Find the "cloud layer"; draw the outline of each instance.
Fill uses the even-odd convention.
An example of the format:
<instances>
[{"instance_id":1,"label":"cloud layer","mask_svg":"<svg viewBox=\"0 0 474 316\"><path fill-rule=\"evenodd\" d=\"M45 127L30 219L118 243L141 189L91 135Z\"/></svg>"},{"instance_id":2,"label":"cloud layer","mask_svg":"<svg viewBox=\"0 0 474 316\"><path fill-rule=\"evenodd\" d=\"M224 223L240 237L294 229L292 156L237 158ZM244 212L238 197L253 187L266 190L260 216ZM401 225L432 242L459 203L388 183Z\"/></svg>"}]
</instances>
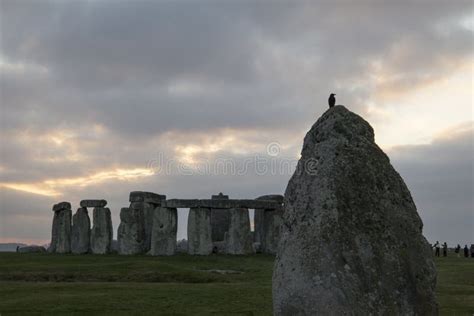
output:
<instances>
[{"instance_id":1,"label":"cloud layer","mask_svg":"<svg viewBox=\"0 0 474 316\"><path fill-rule=\"evenodd\" d=\"M470 98L455 107L460 114L427 131L425 145L392 148L393 160L407 180L424 220L427 232L434 238L461 238L453 227L444 235L438 227L448 216L441 211L441 192L451 192L450 207L461 222L473 224L473 217L465 211L472 202L472 183L466 175L472 171L472 148L464 147L471 155L456 155L451 146L472 142L472 131L442 140L434 133L467 121L472 127L472 92L468 92L472 83L472 44L472 1L426 2L365 1L355 4L346 1L285 3L245 2L218 2L84 1L23 1L3 0L0 4L1 41L0 190L1 214L0 239L48 240L51 203L61 198L76 204L84 197L106 198L113 209L116 228L119 208L127 204L128 191L148 190L176 197L206 197L221 191L236 197L250 198L267 193L283 193L289 172L259 175L254 166L241 176L208 174L190 176L160 173L152 167L158 157L191 165L218 157L241 164L258 155L268 158L267 145L276 141L281 147L280 160L297 159L304 133L325 109L328 92L337 92L338 101L367 118L382 133L377 135L391 146L412 143L417 133L416 123L400 118L412 109L405 100L439 82L462 71L471 72L471 81L457 86ZM447 104L433 104L425 108L433 110L417 120L431 122ZM428 163L430 157L439 157L439 161ZM452 190L457 184L466 190Z\"/></svg>"}]
</instances>

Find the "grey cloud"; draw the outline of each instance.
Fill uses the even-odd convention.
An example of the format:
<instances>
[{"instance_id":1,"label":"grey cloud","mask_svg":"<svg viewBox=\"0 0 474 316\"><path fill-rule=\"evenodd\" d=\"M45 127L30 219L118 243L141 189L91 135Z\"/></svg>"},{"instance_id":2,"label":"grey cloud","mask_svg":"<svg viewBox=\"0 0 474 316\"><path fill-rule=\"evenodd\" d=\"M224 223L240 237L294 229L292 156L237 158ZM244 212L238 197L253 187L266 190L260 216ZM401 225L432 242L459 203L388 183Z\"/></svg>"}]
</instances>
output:
<instances>
[{"instance_id":1,"label":"grey cloud","mask_svg":"<svg viewBox=\"0 0 474 316\"><path fill-rule=\"evenodd\" d=\"M434 242L435 240L446 241L451 245L474 242L474 166L472 158L474 154L474 131L471 124L471 129L458 134L456 138L444 139L438 139L429 145L407 146L395 148L389 152L392 162L405 180L412 193L425 227L425 234L429 240Z\"/></svg>"}]
</instances>

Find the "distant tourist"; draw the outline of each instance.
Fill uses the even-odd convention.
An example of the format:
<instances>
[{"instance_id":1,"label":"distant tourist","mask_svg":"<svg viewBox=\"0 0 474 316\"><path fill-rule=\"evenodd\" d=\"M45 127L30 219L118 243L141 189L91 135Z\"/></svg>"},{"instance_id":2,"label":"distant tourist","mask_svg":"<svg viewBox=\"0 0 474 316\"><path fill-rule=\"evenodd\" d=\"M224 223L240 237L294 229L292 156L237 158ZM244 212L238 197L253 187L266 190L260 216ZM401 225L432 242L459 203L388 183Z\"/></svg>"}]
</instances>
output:
<instances>
[{"instance_id":1,"label":"distant tourist","mask_svg":"<svg viewBox=\"0 0 474 316\"><path fill-rule=\"evenodd\" d=\"M447 257L447 247L448 249L447 244L445 241L443 244L443 257Z\"/></svg>"},{"instance_id":2,"label":"distant tourist","mask_svg":"<svg viewBox=\"0 0 474 316\"><path fill-rule=\"evenodd\" d=\"M17 244L16 248L16 252L19 252L19 248L20 248ZM466 245L466 247L467 247L467 246Z\"/></svg>"},{"instance_id":3,"label":"distant tourist","mask_svg":"<svg viewBox=\"0 0 474 316\"><path fill-rule=\"evenodd\" d=\"M431 247L435 248L435 256L438 257L440 256L440 246L439 241L435 241L437 242Z\"/></svg>"},{"instance_id":4,"label":"distant tourist","mask_svg":"<svg viewBox=\"0 0 474 316\"><path fill-rule=\"evenodd\" d=\"M458 244L455 249L455 253L457 254L457 257L460 257L460 252L461 246Z\"/></svg>"},{"instance_id":5,"label":"distant tourist","mask_svg":"<svg viewBox=\"0 0 474 316\"><path fill-rule=\"evenodd\" d=\"M474 259L474 244L471 244L470 251L472 259L473 257Z\"/></svg>"},{"instance_id":6,"label":"distant tourist","mask_svg":"<svg viewBox=\"0 0 474 316\"><path fill-rule=\"evenodd\" d=\"M467 246L468 245L465 245L464 250L464 257L467 258L469 257L469 250Z\"/></svg>"}]
</instances>

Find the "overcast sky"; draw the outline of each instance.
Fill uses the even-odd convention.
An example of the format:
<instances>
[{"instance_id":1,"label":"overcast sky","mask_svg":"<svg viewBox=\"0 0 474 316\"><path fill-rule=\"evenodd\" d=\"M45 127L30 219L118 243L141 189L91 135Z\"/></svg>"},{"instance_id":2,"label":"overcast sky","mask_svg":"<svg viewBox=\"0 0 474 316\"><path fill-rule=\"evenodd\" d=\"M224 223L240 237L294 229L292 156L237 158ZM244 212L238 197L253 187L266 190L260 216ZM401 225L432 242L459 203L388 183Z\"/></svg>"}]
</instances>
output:
<instances>
[{"instance_id":1,"label":"overcast sky","mask_svg":"<svg viewBox=\"0 0 474 316\"><path fill-rule=\"evenodd\" d=\"M111 208L115 233L119 223L119 209L128 205L128 192L142 190L165 194L170 198L207 198L221 191L235 198L254 198L264 194L284 192L299 154L304 136L316 119L326 110L328 93L336 93L338 103L363 116L375 129L377 142L387 153L409 187L424 223L424 233L430 242L437 240L463 244L474 243L473 126L473 1L327 1L92 1L0 0L0 104L0 242L44 243L50 240L53 203L64 200L72 202L74 211L82 198L105 198ZM178 238L186 237L187 210L180 210Z\"/></svg>"}]
</instances>

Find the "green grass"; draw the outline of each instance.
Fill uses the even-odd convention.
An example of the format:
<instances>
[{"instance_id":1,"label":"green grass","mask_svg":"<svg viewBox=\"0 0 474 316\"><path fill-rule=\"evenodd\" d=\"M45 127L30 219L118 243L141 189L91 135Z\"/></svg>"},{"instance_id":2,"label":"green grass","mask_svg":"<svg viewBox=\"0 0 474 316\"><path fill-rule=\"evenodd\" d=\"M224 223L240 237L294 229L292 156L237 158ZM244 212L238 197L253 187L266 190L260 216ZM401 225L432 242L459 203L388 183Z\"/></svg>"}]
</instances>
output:
<instances>
[{"instance_id":1,"label":"green grass","mask_svg":"<svg viewBox=\"0 0 474 316\"><path fill-rule=\"evenodd\" d=\"M245 256L193 256L181 255L170 257L128 256L109 255L105 256L91 255L80 256L66 255L0 253L0 314L87 314L142 315L146 314L179 315L271 315L271 277L274 257L265 255ZM438 284L437 293L442 315L474 315L474 259L449 257L437 259L438 273ZM211 270L226 270L233 273L221 274Z\"/></svg>"}]
</instances>

